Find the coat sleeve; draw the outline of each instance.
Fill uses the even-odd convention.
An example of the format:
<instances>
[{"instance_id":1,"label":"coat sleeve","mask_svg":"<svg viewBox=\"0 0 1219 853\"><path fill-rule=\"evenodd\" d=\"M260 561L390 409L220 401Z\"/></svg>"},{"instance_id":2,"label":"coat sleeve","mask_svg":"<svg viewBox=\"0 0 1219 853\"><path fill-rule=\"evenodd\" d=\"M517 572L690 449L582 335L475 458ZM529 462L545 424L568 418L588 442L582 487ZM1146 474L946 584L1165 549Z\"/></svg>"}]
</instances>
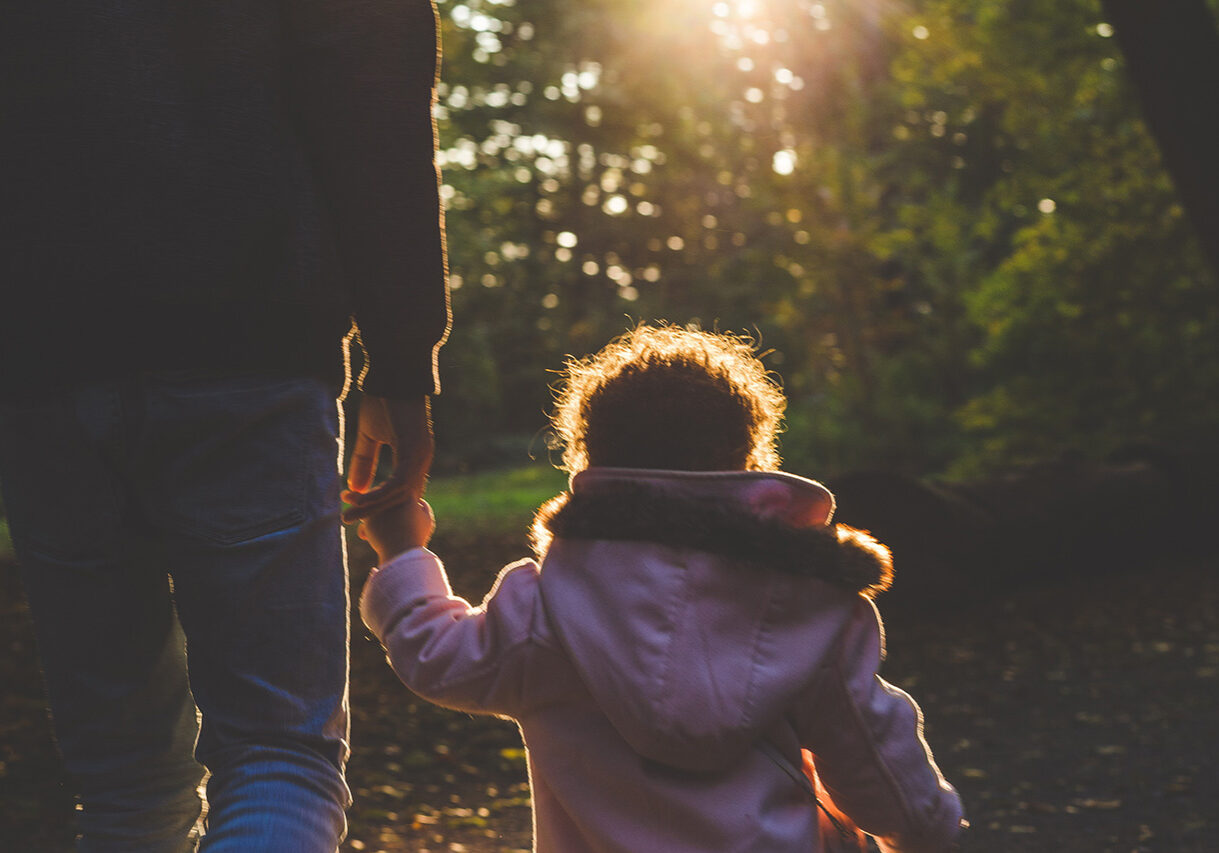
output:
<instances>
[{"instance_id":1,"label":"coat sleeve","mask_svg":"<svg viewBox=\"0 0 1219 853\"><path fill-rule=\"evenodd\" d=\"M436 139L432 111L439 60L437 17L431 0L294 0L284 3L286 49L284 64L289 112L302 135L334 226L345 275L354 294L354 316L367 359L361 387L369 394L401 398L438 393L436 354L448 330L449 316L444 238L435 155Z\"/></svg>"},{"instance_id":2,"label":"coat sleeve","mask_svg":"<svg viewBox=\"0 0 1219 853\"><path fill-rule=\"evenodd\" d=\"M371 574L362 593L360 607L363 620L385 647L389 662L404 684L420 696L439 705L466 712L516 716L526 705L528 662L535 651L532 628L538 615L537 592L538 566L528 559L504 568L482 605L475 607L453 594L439 558L426 549L414 549L396 558Z\"/></svg>"},{"instance_id":3,"label":"coat sleeve","mask_svg":"<svg viewBox=\"0 0 1219 853\"><path fill-rule=\"evenodd\" d=\"M883 653L882 631L878 614L870 601L860 598L840 640L838 649L815 679L809 701L796 716L797 730L804 747L815 753L817 773L836 806L876 840L883 853L941 853L950 850L961 829L963 813L958 794L942 776L923 737L921 710L910 696L881 679L877 673Z\"/></svg>"}]
</instances>

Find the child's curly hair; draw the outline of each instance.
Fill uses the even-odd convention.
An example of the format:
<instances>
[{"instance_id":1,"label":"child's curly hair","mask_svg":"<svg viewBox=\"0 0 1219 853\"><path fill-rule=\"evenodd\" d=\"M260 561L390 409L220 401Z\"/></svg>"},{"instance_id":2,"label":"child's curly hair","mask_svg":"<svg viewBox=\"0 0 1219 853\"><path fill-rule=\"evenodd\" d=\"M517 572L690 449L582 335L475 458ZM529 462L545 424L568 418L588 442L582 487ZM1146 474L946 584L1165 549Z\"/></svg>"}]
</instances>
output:
<instances>
[{"instance_id":1,"label":"child's curly hair","mask_svg":"<svg viewBox=\"0 0 1219 853\"><path fill-rule=\"evenodd\" d=\"M651 326L639 325L589 358L568 360L556 389L556 403L551 422L563 451L563 468L572 473L594 466L684 470L778 470L780 459L775 445L785 405L783 393L757 356L753 340L731 334L706 332L669 325Z\"/></svg>"}]
</instances>

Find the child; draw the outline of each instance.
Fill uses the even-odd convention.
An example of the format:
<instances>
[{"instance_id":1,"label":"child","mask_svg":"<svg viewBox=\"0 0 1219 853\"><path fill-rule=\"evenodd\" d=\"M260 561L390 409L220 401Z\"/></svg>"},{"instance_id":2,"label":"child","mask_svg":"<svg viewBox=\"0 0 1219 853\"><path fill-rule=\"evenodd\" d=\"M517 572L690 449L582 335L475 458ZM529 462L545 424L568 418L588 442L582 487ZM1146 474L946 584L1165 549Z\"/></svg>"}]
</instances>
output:
<instances>
[{"instance_id":1,"label":"child","mask_svg":"<svg viewBox=\"0 0 1219 853\"><path fill-rule=\"evenodd\" d=\"M364 590L360 610L404 683L421 696L450 708L517 719L527 746L538 853L705 853L718 850L807 853L835 840L821 837L817 804L798 770L803 748L813 752L822 796L891 851L935 853L952 849L962 823L959 797L941 777L922 737L920 713L912 699L876 676L884 645L872 597L891 582L889 551L863 532L829 524L834 499L819 483L777 471L775 440L785 400L746 340L674 327L640 326L590 359L568 364L553 418L572 488L542 507L533 526L539 557L507 566L479 608L453 596L440 560L425 548L434 526L426 503L387 510L364 521L361 530L381 559Z\"/></svg>"}]
</instances>

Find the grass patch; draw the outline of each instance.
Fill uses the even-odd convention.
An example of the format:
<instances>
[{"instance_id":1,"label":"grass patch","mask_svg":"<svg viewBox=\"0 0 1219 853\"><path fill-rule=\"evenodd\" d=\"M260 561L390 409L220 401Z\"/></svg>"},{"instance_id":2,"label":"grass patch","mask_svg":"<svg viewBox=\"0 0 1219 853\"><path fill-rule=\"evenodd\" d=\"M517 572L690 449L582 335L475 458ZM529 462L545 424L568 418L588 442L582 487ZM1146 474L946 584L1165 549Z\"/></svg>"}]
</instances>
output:
<instances>
[{"instance_id":1,"label":"grass patch","mask_svg":"<svg viewBox=\"0 0 1219 853\"><path fill-rule=\"evenodd\" d=\"M9 527L5 518L0 517L0 560L9 561L13 559L14 555Z\"/></svg>"},{"instance_id":2,"label":"grass patch","mask_svg":"<svg viewBox=\"0 0 1219 853\"><path fill-rule=\"evenodd\" d=\"M482 531L507 531L524 530L538 506L567 487L568 475L543 462L517 468L435 478L429 482L426 497L436 514L438 527L455 534L460 528Z\"/></svg>"}]
</instances>

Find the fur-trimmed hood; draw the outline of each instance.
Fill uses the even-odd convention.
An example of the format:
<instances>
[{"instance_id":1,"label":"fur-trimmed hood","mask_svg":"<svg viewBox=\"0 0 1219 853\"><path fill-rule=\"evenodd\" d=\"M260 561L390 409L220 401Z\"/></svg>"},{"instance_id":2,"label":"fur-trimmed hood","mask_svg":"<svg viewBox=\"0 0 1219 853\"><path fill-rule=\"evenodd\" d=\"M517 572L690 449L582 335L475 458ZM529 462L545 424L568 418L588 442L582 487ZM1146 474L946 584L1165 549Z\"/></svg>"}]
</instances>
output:
<instances>
[{"instance_id":1,"label":"fur-trimmed hood","mask_svg":"<svg viewBox=\"0 0 1219 853\"><path fill-rule=\"evenodd\" d=\"M864 531L829 522L835 508L833 495L818 482L780 472L670 472L636 469L590 469L574 476L571 489L548 502L538 511L533 524L534 547L541 560L554 537L578 540L631 540L713 552L735 560L742 569L772 569L821 580L871 598L891 586L892 562L888 549Z\"/></svg>"},{"instance_id":2,"label":"fur-trimmed hood","mask_svg":"<svg viewBox=\"0 0 1219 853\"><path fill-rule=\"evenodd\" d=\"M834 509L832 494L815 481L777 472L689 472L596 468L575 475L571 490L540 509L533 532L543 562L540 583L550 623L604 713L635 750L650 759L686 769L705 770L727 766L782 717L790 701L810 680L853 612L891 580L889 550L863 532L829 523Z\"/></svg>"}]
</instances>

